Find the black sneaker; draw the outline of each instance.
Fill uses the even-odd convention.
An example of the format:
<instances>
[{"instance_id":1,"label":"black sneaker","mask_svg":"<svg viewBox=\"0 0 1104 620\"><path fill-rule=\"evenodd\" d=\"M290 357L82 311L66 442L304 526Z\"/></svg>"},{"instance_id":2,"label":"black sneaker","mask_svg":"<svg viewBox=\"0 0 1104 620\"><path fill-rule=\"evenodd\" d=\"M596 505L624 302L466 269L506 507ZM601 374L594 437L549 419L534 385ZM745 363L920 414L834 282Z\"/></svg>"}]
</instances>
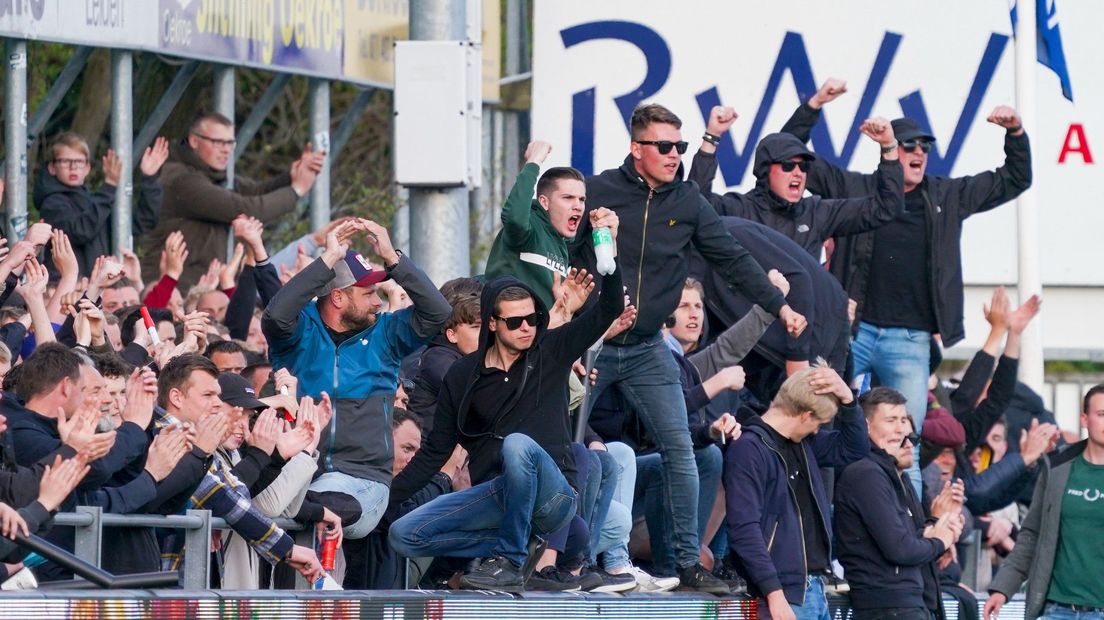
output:
<instances>
[{"instance_id":1,"label":"black sneaker","mask_svg":"<svg viewBox=\"0 0 1104 620\"><path fill-rule=\"evenodd\" d=\"M508 592L521 592L524 588L525 581L522 576L519 567L509 560L500 556L485 560L477 567L460 578L460 587L464 589L485 590Z\"/></svg>"},{"instance_id":2,"label":"black sneaker","mask_svg":"<svg viewBox=\"0 0 1104 620\"><path fill-rule=\"evenodd\" d=\"M679 573L681 588L699 591L719 595L727 595L731 594L731 590L729 586L714 576L700 564L696 564L692 566L680 568Z\"/></svg>"},{"instance_id":3,"label":"black sneaker","mask_svg":"<svg viewBox=\"0 0 1104 620\"><path fill-rule=\"evenodd\" d=\"M633 590L637 584L635 577L630 573L616 574L612 574L602 569L595 567L584 569L584 575L596 575L601 581L600 585L589 589L585 588L583 590L594 592L604 592L613 593Z\"/></svg>"},{"instance_id":4,"label":"black sneaker","mask_svg":"<svg viewBox=\"0 0 1104 620\"><path fill-rule=\"evenodd\" d=\"M549 565L533 574L525 583L525 589L529 591L562 591L571 592L580 591L581 587L580 578L567 571L560 570L554 565Z\"/></svg>"}]
</instances>

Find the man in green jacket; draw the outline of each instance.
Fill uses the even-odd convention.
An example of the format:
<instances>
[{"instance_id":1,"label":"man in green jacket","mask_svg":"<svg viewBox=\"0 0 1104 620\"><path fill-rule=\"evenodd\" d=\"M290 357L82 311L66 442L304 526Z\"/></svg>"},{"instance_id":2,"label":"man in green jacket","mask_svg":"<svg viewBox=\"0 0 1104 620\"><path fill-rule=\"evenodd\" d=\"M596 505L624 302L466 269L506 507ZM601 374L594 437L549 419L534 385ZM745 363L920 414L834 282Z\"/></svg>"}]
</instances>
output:
<instances>
[{"instance_id":1,"label":"man in green jacket","mask_svg":"<svg viewBox=\"0 0 1104 620\"><path fill-rule=\"evenodd\" d=\"M553 295L554 273L563 279L568 273L568 255L567 242L575 237L584 211L586 188L582 173L571 167L552 167L537 179L541 164L552 150L550 143L535 141L529 144L525 152L525 164L520 172L502 210L502 228L494 240L487 263L486 276L488 281L504 275L514 276L534 289L546 308L552 308L555 300ZM537 196L533 199L534 184Z\"/></svg>"},{"instance_id":2,"label":"man in green jacket","mask_svg":"<svg viewBox=\"0 0 1104 620\"><path fill-rule=\"evenodd\" d=\"M1104 617L1104 593L1099 582L1104 571L1104 537L1099 536L1104 519L1104 485L1104 383L1088 389L1083 401L1081 425L1087 432L1087 439L1046 457L1047 465L1038 478L1029 511L1022 525L1015 547L990 584L990 594L982 616L987 620L996 618L1001 608L1026 580L1027 588L1025 619L1030 620L1041 617L1054 619L1075 618L1087 619Z\"/></svg>"}]
</instances>

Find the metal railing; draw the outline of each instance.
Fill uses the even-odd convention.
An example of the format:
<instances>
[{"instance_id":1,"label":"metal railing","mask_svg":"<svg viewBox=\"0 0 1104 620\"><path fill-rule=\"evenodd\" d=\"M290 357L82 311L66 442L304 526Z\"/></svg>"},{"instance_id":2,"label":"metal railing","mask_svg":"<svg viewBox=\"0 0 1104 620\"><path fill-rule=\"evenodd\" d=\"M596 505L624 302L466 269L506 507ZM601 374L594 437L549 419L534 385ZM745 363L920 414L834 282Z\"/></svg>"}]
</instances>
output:
<instances>
[{"instance_id":1,"label":"metal railing","mask_svg":"<svg viewBox=\"0 0 1104 620\"><path fill-rule=\"evenodd\" d=\"M208 589L211 564L210 550L213 530L227 530L231 529L224 519L211 516L210 511L189 509L184 515L164 515L104 513L99 506L78 506L75 512L59 513L54 517L54 525L73 527L75 531L74 555L80 560L97 569L101 566L103 527L138 527L180 529L185 531L182 578L179 584L186 590ZM294 532L295 543L313 549L315 530L290 519L276 518L274 522L285 531ZM295 585L297 589L308 589L312 586L297 572Z\"/></svg>"}]
</instances>

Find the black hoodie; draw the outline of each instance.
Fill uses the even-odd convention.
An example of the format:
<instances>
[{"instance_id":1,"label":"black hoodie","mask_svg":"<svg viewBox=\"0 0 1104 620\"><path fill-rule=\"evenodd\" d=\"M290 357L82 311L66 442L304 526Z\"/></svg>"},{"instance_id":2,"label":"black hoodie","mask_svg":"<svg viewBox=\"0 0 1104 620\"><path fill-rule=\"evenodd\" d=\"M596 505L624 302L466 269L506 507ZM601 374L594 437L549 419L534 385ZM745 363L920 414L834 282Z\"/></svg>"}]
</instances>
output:
<instances>
[{"instance_id":1,"label":"black hoodie","mask_svg":"<svg viewBox=\"0 0 1104 620\"><path fill-rule=\"evenodd\" d=\"M790 203L770 190L768 184L770 164L800 156L812 161L816 159L800 140L791 134L777 133L763 137L756 149L753 172L757 180L755 188L745 194L731 192L719 196L711 191L717 167L716 155L697 151L688 178L697 183L703 195L722 216L736 216L761 223L789 237L816 258L820 258L824 241L831 237L851 235L871 231L895 219L904 209L903 172L899 162L882 160L874 175L875 194L860 197L829 199L814 195Z\"/></svg>"},{"instance_id":2,"label":"black hoodie","mask_svg":"<svg viewBox=\"0 0 1104 620\"><path fill-rule=\"evenodd\" d=\"M523 433L542 446L558 465L568 481L574 480L576 469L570 446L572 440L568 414L568 377L573 363L599 338L625 307L622 294L601 294L597 303L565 325L549 330L547 311L532 288L511 276L496 278L484 287L481 298L482 323L479 349L455 362L446 374L439 394L432 431L410 463L392 482L390 504L402 502L424 487L447 460L458 442L469 452L471 484L477 485L501 474L501 447L504 438L513 433ZM490 424L469 417L473 389L485 364L486 353L493 344L489 326L495 298L509 285L524 288L532 294L540 318L533 344L514 363L512 369L521 364L522 377L515 387L501 394L501 407ZM607 291L622 291L620 270L602 278L602 287Z\"/></svg>"},{"instance_id":3,"label":"black hoodie","mask_svg":"<svg viewBox=\"0 0 1104 620\"><path fill-rule=\"evenodd\" d=\"M714 269L766 311L777 316L785 301L758 264L725 230L716 212L701 196L694 184L683 181L681 165L674 181L652 189L636 171L633 158L630 154L620 168L608 170L587 179L587 212L600 206L613 210L619 216L618 263L625 270L623 276L630 300L638 310L637 320L631 329L611 340L613 345L632 345L655 336L679 303L684 281L688 274L691 249L695 248L709 261ZM595 263L589 219L585 214L571 250L573 265L585 267L592 272Z\"/></svg>"},{"instance_id":4,"label":"black hoodie","mask_svg":"<svg viewBox=\"0 0 1104 620\"><path fill-rule=\"evenodd\" d=\"M36 179L33 198L43 220L55 228L63 230L69 238L77 258L80 274L89 276L96 257L113 254L110 220L115 197L116 187L106 184L93 193L85 186L72 187L65 185L43 168ZM162 197L162 189L157 176L150 177L142 176L141 192L132 214L132 233L135 238L145 234L156 226L160 212Z\"/></svg>"}]
</instances>

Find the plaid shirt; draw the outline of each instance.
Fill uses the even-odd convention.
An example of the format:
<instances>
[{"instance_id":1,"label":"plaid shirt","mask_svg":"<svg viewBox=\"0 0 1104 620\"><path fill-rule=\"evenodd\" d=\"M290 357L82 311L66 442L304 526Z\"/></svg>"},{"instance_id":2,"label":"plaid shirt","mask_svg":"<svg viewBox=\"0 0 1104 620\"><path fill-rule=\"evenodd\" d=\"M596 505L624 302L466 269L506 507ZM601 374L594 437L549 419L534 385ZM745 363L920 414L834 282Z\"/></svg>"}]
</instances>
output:
<instances>
[{"instance_id":1,"label":"plaid shirt","mask_svg":"<svg viewBox=\"0 0 1104 620\"><path fill-rule=\"evenodd\" d=\"M230 471L224 459L216 458L189 501L189 508L210 510L213 516L223 518L235 533L240 535L263 557L272 564L276 564L288 556L294 543L293 538L253 506L248 490ZM179 570L183 558L184 536L173 536L169 546L170 551L162 554L162 565L164 570ZM176 418L159 407L155 411L155 425L159 428L165 428L178 422Z\"/></svg>"}]
</instances>

